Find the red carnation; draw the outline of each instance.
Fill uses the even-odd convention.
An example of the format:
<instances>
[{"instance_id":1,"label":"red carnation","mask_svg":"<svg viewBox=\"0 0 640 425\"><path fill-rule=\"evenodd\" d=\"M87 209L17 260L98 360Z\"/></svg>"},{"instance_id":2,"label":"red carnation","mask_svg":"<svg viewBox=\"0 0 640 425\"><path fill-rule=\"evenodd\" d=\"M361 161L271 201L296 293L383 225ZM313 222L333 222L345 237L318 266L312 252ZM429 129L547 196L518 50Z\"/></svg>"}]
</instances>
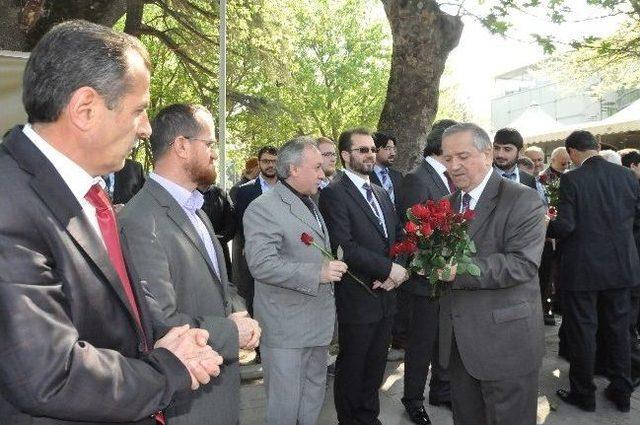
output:
<instances>
[{"instance_id":1,"label":"red carnation","mask_svg":"<svg viewBox=\"0 0 640 425\"><path fill-rule=\"evenodd\" d=\"M300 238L302 242L303 243L308 246L309 246L313 244L314 240L312 236L305 232L303 233L302 233Z\"/></svg>"},{"instance_id":2,"label":"red carnation","mask_svg":"<svg viewBox=\"0 0 640 425\"><path fill-rule=\"evenodd\" d=\"M555 218L557 215L557 210L554 206L550 206L548 209L547 215L552 218Z\"/></svg>"},{"instance_id":3,"label":"red carnation","mask_svg":"<svg viewBox=\"0 0 640 425\"><path fill-rule=\"evenodd\" d=\"M423 220L428 218L430 214L429 210L422 204L417 204L412 207L411 208L411 212L413 216L419 219Z\"/></svg>"},{"instance_id":4,"label":"red carnation","mask_svg":"<svg viewBox=\"0 0 640 425\"><path fill-rule=\"evenodd\" d=\"M405 226L405 228L406 232L410 234L414 234L417 232L418 228L412 221L408 221Z\"/></svg>"},{"instance_id":5,"label":"red carnation","mask_svg":"<svg viewBox=\"0 0 640 425\"><path fill-rule=\"evenodd\" d=\"M469 221L473 219L474 215L474 211L470 209L467 209L463 214L463 216L464 220Z\"/></svg>"}]
</instances>

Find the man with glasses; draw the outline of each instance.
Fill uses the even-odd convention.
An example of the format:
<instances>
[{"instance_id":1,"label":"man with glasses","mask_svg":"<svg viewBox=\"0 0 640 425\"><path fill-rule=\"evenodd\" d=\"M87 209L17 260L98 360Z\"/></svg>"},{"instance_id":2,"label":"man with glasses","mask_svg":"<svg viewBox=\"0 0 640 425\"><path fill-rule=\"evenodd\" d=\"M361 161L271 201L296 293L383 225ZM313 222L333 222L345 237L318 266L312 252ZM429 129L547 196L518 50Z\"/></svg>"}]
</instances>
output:
<instances>
[{"instance_id":1,"label":"man with glasses","mask_svg":"<svg viewBox=\"0 0 640 425\"><path fill-rule=\"evenodd\" d=\"M336 146L333 140L323 136L316 139L316 146L320 152L323 158L322 169L326 177L320 182L319 187L320 190L327 186L336 176L340 174L336 167L337 159Z\"/></svg>"},{"instance_id":2,"label":"man with glasses","mask_svg":"<svg viewBox=\"0 0 640 425\"><path fill-rule=\"evenodd\" d=\"M383 379L393 320L396 310L394 289L407 279L408 274L405 268L391 259L389 253L390 246L402 237L402 228L388 193L379 186L371 184L369 176L373 170L377 148L369 132L363 129L344 131L339 138L339 153L346 172L321 191L319 207L326 222L333 252L342 251L349 269L358 279L345 275L336 287L336 305L338 321L339 353L337 357L334 396L339 424L378 424L379 404L378 391Z\"/></svg>"},{"instance_id":3,"label":"man with glasses","mask_svg":"<svg viewBox=\"0 0 640 425\"><path fill-rule=\"evenodd\" d=\"M373 172L370 174L371 182L380 186L385 189L397 209L399 196L398 192L401 186L401 182L403 177L401 173L390 168L394 162L396 154L396 138L380 132L377 132L372 135L376 148L376 160Z\"/></svg>"},{"instance_id":4,"label":"man with glasses","mask_svg":"<svg viewBox=\"0 0 640 425\"><path fill-rule=\"evenodd\" d=\"M250 203L264 193L268 192L277 182L276 165L278 152L275 147L269 145L261 148L258 152L258 163L260 171L258 177L240 186L236 194L235 212L237 231L233 241L233 253L232 257L233 277L233 281L237 287L240 294L245 300L249 313L253 318L254 279L251 274L247 265L244 250L245 241L243 225L243 220L244 214ZM260 362L259 354L255 361Z\"/></svg>"},{"instance_id":5,"label":"man with glasses","mask_svg":"<svg viewBox=\"0 0 640 425\"><path fill-rule=\"evenodd\" d=\"M255 320L248 317L244 302L228 279L223 253L211 223L202 209L204 198L196 187L212 185L215 177L216 146L213 116L203 107L198 105L176 104L162 109L153 121L150 141L154 165L154 170L143 187L121 211L119 218L124 244L128 248L131 264L143 285L154 321L175 326L186 324L206 329L211 336L211 344L225 359L219 379L199 392L179 400L165 411L170 423L188 425L207 423L215 416L217 425L234 425L238 423L240 378L238 358L239 348L252 349L257 346L260 336L260 328Z\"/></svg>"}]
</instances>

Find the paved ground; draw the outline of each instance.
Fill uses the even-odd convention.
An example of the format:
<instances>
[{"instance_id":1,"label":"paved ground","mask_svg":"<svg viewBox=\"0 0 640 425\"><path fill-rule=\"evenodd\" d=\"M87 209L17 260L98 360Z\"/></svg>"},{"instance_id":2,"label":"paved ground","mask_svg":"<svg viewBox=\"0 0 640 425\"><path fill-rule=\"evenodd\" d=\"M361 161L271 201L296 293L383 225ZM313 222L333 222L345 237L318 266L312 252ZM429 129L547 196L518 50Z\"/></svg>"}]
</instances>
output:
<instances>
[{"instance_id":1,"label":"paved ground","mask_svg":"<svg viewBox=\"0 0 640 425\"><path fill-rule=\"evenodd\" d=\"M596 383L598 387L597 400L597 409L595 413L587 413L559 401L555 394L556 388L566 388L568 384L568 363L557 357L557 327L546 327L546 353L543 363L538 411L538 424L553 425L640 425L640 390L633 394L630 413L620 413L604 398L602 391L608 382L603 378L597 378ZM384 425L410 425L411 423L405 415L401 401L403 385L403 372L404 364L400 361L388 363L384 383L380 393L381 403L381 412L380 419ZM261 379L244 381L241 391L241 425L261 425L265 408L265 396ZM329 379L326 397L320 421L320 425L333 425L337 424L333 401L332 380ZM451 414L446 408L426 407L434 425L449 425L453 423ZM253 373L254 366L244 366L243 376Z\"/></svg>"}]
</instances>

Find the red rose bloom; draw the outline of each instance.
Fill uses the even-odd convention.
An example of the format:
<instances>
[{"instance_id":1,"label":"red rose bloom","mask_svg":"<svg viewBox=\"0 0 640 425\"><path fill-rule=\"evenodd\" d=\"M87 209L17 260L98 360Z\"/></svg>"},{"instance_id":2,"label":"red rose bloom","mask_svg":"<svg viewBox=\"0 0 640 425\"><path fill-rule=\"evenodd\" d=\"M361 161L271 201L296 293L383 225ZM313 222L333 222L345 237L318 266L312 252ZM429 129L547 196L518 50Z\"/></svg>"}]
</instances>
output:
<instances>
[{"instance_id":1,"label":"red rose bloom","mask_svg":"<svg viewBox=\"0 0 640 425\"><path fill-rule=\"evenodd\" d=\"M412 234L416 233L418 229L418 227L412 221L408 221L405 226L405 229L407 233Z\"/></svg>"},{"instance_id":2,"label":"red rose bloom","mask_svg":"<svg viewBox=\"0 0 640 425\"><path fill-rule=\"evenodd\" d=\"M307 233L305 232L301 234L300 238L302 242L303 243L308 246L310 246L314 241L313 237Z\"/></svg>"},{"instance_id":3,"label":"red rose bloom","mask_svg":"<svg viewBox=\"0 0 640 425\"><path fill-rule=\"evenodd\" d=\"M464 212L463 217L466 221L469 221L473 219L474 215L474 211L470 209L469 209Z\"/></svg>"},{"instance_id":4,"label":"red rose bloom","mask_svg":"<svg viewBox=\"0 0 640 425\"><path fill-rule=\"evenodd\" d=\"M429 237L433 232L433 230L430 224L428 223L424 223L421 227L420 232L421 230L421 234L425 237Z\"/></svg>"}]
</instances>

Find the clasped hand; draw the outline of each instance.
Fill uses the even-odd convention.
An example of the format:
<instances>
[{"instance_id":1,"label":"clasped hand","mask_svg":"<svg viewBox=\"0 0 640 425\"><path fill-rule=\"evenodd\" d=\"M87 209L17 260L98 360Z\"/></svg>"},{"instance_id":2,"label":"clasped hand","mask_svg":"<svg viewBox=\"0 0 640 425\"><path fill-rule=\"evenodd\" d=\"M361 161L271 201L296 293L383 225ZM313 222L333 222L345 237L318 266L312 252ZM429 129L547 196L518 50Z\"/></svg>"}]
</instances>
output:
<instances>
[{"instance_id":1,"label":"clasped hand","mask_svg":"<svg viewBox=\"0 0 640 425\"><path fill-rule=\"evenodd\" d=\"M261 329L257 321L248 316L248 311L242 311L236 312L227 317L234 322L238 328L239 338L239 344L240 348L250 350L254 349L259 345L261 333Z\"/></svg>"},{"instance_id":2,"label":"clasped hand","mask_svg":"<svg viewBox=\"0 0 640 425\"><path fill-rule=\"evenodd\" d=\"M168 350L178 358L188 370L192 380L191 390L197 390L201 384L206 384L210 382L211 377L217 377L220 373L220 366L223 362L223 358L207 344L209 333L203 329L192 329L187 325L172 328L166 335L155 343L154 348L164 348Z\"/></svg>"},{"instance_id":3,"label":"clasped hand","mask_svg":"<svg viewBox=\"0 0 640 425\"><path fill-rule=\"evenodd\" d=\"M389 275L385 281L383 282L376 280L373 284L372 288L375 289L381 288L387 291L389 291L397 287L403 283L408 279L409 275L406 269L400 265L396 263L392 263L392 267Z\"/></svg>"}]
</instances>

